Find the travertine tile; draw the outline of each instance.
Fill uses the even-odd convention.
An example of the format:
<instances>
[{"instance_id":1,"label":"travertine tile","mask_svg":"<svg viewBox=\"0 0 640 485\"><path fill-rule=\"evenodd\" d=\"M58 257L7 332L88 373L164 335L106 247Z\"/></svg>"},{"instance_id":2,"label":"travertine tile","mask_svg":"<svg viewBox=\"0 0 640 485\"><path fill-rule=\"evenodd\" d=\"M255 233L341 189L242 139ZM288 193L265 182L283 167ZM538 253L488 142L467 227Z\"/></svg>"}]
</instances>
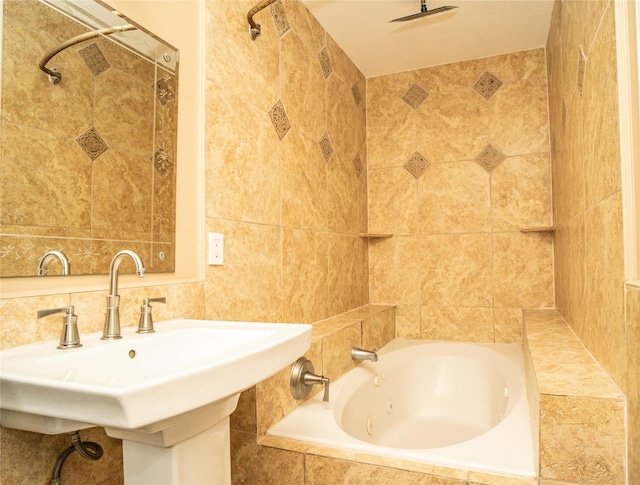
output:
<instances>
[{"instance_id":1,"label":"travertine tile","mask_svg":"<svg viewBox=\"0 0 640 485\"><path fill-rule=\"evenodd\" d=\"M519 157L508 157L491 173L491 224L494 231L504 231L517 230L528 227L550 226L552 218L551 208L550 173L550 164L549 155L531 155Z\"/></svg>"},{"instance_id":2,"label":"travertine tile","mask_svg":"<svg viewBox=\"0 0 640 485\"><path fill-rule=\"evenodd\" d=\"M615 32L614 9L608 8L599 29L590 53L585 73L583 96L583 113L585 152L585 192L587 205L590 206L621 189L620 143L619 138L617 75L616 57L610 53L615 52Z\"/></svg>"},{"instance_id":3,"label":"travertine tile","mask_svg":"<svg viewBox=\"0 0 640 485\"><path fill-rule=\"evenodd\" d=\"M285 227L326 231L328 226L327 218L328 212L327 207L328 203L326 190L327 178L326 165L315 140L309 138L294 130L283 140L282 147L282 222Z\"/></svg>"},{"instance_id":4,"label":"travertine tile","mask_svg":"<svg viewBox=\"0 0 640 485\"><path fill-rule=\"evenodd\" d=\"M409 485L463 485L467 482L463 480L426 475L394 468L389 468L311 455L305 456L306 485L324 485L329 483L359 485L378 485L393 483L401 483Z\"/></svg>"},{"instance_id":5,"label":"travertine tile","mask_svg":"<svg viewBox=\"0 0 640 485\"><path fill-rule=\"evenodd\" d=\"M470 342L481 342L485 343L494 342L494 329L492 309L487 307L445 307L433 305L427 305L421 307L421 338L427 339Z\"/></svg>"},{"instance_id":6,"label":"travertine tile","mask_svg":"<svg viewBox=\"0 0 640 485\"><path fill-rule=\"evenodd\" d=\"M323 375L333 381L344 374L357 364L351 358L351 349L354 347L362 347L362 341L361 337L362 331L362 326L360 321L325 337L322 342Z\"/></svg>"},{"instance_id":7,"label":"travertine tile","mask_svg":"<svg viewBox=\"0 0 640 485\"><path fill-rule=\"evenodd\" d=\"M309 50L295 32L283 37L281 46L282 58L281 65L282 99L294 129L299 130L314 139L318 139L326 129L325 120L325 81L319 64L316 57L316 53Z\"/></svg>"},{"instance_id":8,"label":"travertine tile","mask_svg":"<svg viewBox=\"0 0 640 485\"><path fill-rule=\"evenodd\" d=\"M421 338L420 321L420 307L412 305L411 306L399 305L396 308L396 338L406 338L417 339Z\"/></svg>"},{"instance_id":9,"label":"travertine tile","mask_svg":"<svg viewBox=\"0 0 640 485\"><path fill-rule=\"evenodd\" d=\"M328 317L328 288L326 283L328 272L328 243L326 235L308 231L292 230L284 229L282 235L283 269L283 320L288 322L303 323L309 323Z\"/></svg>"},{"instance_id":10,"label":"travertine tile","mask_svg":"<svg viewBox=\"0 0 640 485\"><path fill-rule=\"evenodd\" d=\"M205 170L206 212L207 217L217 217L269 224L276 224L280 222L280 212L281 196L279 142L278 137L266 112L262 112L243 100L222 90L210 82L207 91L207 104L206 113L208 132L206 151L207 166Z\"/></svg>"},{"instance_id":11,"label":"travertine tile","mask_svg":"<svg viewBox=\"0 0 640 485\"><path fill-rule=\"evenodd\" d=\"M495 307L493 310L494 334L496 343L522 343L523 326L522 308L503 308Z\"/></svg>"},{"instance_id":12,"label":"travertine tile","mask_svg":"<svg viewBox=\"0 0 640 485\"><path fill-rule=\"evenodd\" d=\"M546 308L553 307L554 302L553 287L553 256L552 237L547 234L527 233L493 233L493 276L494 305L498 307L527 307Z\"/></svg>"},{"instance_id":13,"label":"travertine tile","mask_svg":"<svg viewBox=\"0 0 640 485\"><path fill-rule=\"evenodd\" d=\"M497 146L508 156L549 152L549 134L547 104L547 89L546 80L531 80L521 81L517 83L505 83L494 95L490 101L490 123L489 128L491 141ZM544 64L541 62L540 69L544 70Z\"/></svg>"},{"instance_id":14,"label":"travertine tile","mask_svg":"<svg viewBox=\"0 0 640 485\"><path fill-rule=\"evenodd\" d=\"M369 254L371 259L369 273L370 298L371 302L408 305L416 305L420 303L420 275L418 263L419 257L418 239L414 237L394 237L369 242Z\"/></svg>"},{"instance_id":15,"label":"travertine tile","mask_svg":"<svg viewBox=\"0 0 640 485\"><path fill-rule=\"evenodd\" d=\"M378 350L395 338L396 334L396 314L395 307L386 311L374 314L363 319L361 323L361 348Z\"/></svg>"},{"instance_id":16,"label":"travertine tile","mask_svg":"<svg viewBox=\"0 0 640 485\"><path fill-rule=\"evenodd\" d=\"M460 90L451 92L431 94L421 105L417 111L416 128L416 148L429 159L437 163L450 161L471 160L489 141L489 110L486 101L471 90Z\"/></svg>"},{"instance_id":17,"label":"travertine tile","mask_svg":"<svg viewBox=\"0 0 640 485\"><path fill-rule=\"evenodd\" d=\"M585 299L591 303L586 310L586 321L583 332L580 337L596 358L617 383L623 383L626 365L623 352L625 338L624 319L624 289L622 285L624 278L624 266L622 224L622 209L621 194L619 193L600 203L585 213L585 273L587 277L585 284Z\"/></svg>"},{"instance_id":18,"label":"travertine tile","mask_svg":"<svg viewBox=\"0 0 640 485\"><path fill-rule=\"evenodd\" d=\"M419 225L421 234L439 234L487 232L491 231L490 214L490 176L476 164L472 162L457 162L455 163L437 163L432 165L428 171L418 182L419 206Z\"/></svg>"},{"instance_id":19,"label":"travertine tile","mask_svg":"<svg viewBox=\"0 0 640 485\"><path fill-rule=\"evenodd\" d=\"M538 480L535 478L527 478L512 476L507 476L497 475L473 471L469 471L469 485L538 485Z\"/></svg>"},{"instance_id":20,"label":"travertine tile","mask_svg":"<svg viewBox=\"0 0 640 485\"><path fill-rule=\"evenodd\" d=\"M252 41L247 31L246 14L256 3L251 0L218 0L206 2L206 30L207 62L216 68L207 69L207 78L231 93L248 100L266 112L273 106L279 97L279 37L268 10L264 10L256 15L254 20L261 24L262 30L258 41Z\"/></svg>"},{"instance_id":21,"label":"travertine tile","mask_svg":"<svg viewBox=\"0 0 640 485\"><path fill-rule=\"evenodd\" d=\"M331 137L332 142L337 155L350 163L354 155L360 146L359 135L360 116L364 114L356 105L353 101L353 95L351 89L351 85L341 79L337 76L331 76L325 81L326 89L325 99L326 107L326 128Z\"/></svg>"},{"instance_id":22,"label":"travertine tile","mask_svg":"<svg viewBox=\"0 0 640 485\"><path fill-rule=\"evenodd\" d=\"M413 83L413 78L408 72L397 75L385 76L367 80L367 125L368 159L370 168L396 167L402 166L416 149L416 112L400 98Z\"/></svg>"},{"instance_id":23,"label":"travertine tile","mask_svg":"<svg viewBox=\"0 0 640 485\"><path fill-rule=\"evenodd\" d=\"M624 401L618 400L575 398L542 394L541 400L540 445L540 468L542 477L586 484L624 484L624 452L625 448L624 425Z\"/></svg>"},{"instance_id":24,"label":"travertine tile","mask_svg":"<svg viewBox=\"0 0 640 485\"><path fill-rule=\"evenodd\" d=\"M256 406L256 386L251 387L240 394L239 400L236 408L230 417L230 423L231 429L255 434L257 429Z\"/></svg>"},{"instance_id":25,"label":"travertine tile","mask_svg":"<svg viewBox=\"0 0 640 485\"><path fill-rule=\"evenodd\" d=\"M329 290L328 292L329 314L335 315L366 304L368 300L368 264L367 243L357 236L330 234L329 238L328 253L329 257L327 282Z\"/></svg>"},{"instance_id":26,"label":"travertine tile","mask_svg":"<svg viewBox=\"0 0 640 485\"><path fill-rule=\"evenodd\" d=\"M435 93L449 92L454 91L467 90L473 86L486 69L486 59L475 59L473 60L421 69L413 71L416 81L420 83L427 91Z\"/></svg>"},{"instance_id":27,"label":"travertine tile","mask_svg":"<svg viewBox=\"0 0 640 485\"><path fill-rule=\"evenodd\" d=\"M384 169L370 170L368 176L369 202L369 230L373 232L390 233L396 235L415 235L417 231L417 191L415 178L403 167Z\"/></svg>"},{"instance_id":28,"label":"travertine tile","mask_svg":"<svg viewBox=\"0 0 640 485\"><path fill-rule=\"evenodd\" d=\"M358 194L359 185L357 177L353 168L351 158L343 158L336 154L327 165L327 183L326 187L327 213L326 217L328 222L329 230L336 233L357 234L359 226L359 215Z\"/></svg>"},{"instance_id":29,"label":"travertine tile","mask_svg":"<svg viewBox=\"0 0 640 485\"><path fill-rule=\"evenodd\" d=\"M627 457L628 463L629 483L635 483L640 482L640 369L638 365L640 361L640 289L629 286L626 294L627 336L627 378L626 382L628 450Z\"/></svg>"},{"instance_id":30,"label":"travertine tile","mask_svg":"<svg viewBox=\"0 0 640 485\"><path fill-rule=\"evenodd\" d=\"M559 395L583 397L593 397L615 399L621 399L621 394L619 389L586 349L559 314L554 310L525 310L525 321L528 345L534 364L540 392L549 395Z\"/></svg>"},{"instance_id":31,"label":"travertine tile","mask_svg":"<svg viewBox=\"0 0 640 485\"><path fill-rule=\"evenodd\" d=\"M304 455L299 453L256 445L255 434L231 430L231 471L233 483L251 485L258 483L266 485L305 485Z\"/></svg>"},{"instance_id":32,"label":"travertine tile","mask_svg":"<svg viewBox=\"0 0 640 485\"><path fill-rule=\"evenodd\" d=\"M282 296L281 229L276 227L213 219L207 219L207 231L223 233L225 238L224 266L208 266L206 272L206 279L216 282L206 286L206 306L207 318L224 320L276 322L282 319Z\"/></svg>"},{"instance_id":33,"label":"travertine tile","mask_svg":"<svg viewBox=\"0 0 640 485\"><path fill-rule=\"evenodd\" d=\"M421 305L452 306L490 306L493 302L491 284L491 234L461 234L459 235L441 235L425 236L419 238L421 290Z\"/></svg>"}]
</instances>

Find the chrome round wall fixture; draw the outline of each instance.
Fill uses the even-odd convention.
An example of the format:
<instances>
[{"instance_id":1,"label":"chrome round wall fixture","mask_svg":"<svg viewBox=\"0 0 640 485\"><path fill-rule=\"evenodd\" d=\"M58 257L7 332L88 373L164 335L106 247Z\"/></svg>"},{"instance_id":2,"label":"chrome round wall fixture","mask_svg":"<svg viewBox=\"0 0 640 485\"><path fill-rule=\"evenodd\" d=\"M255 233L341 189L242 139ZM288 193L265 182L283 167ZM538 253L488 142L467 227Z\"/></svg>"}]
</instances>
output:
<instances>
[{"instance_id":1,"label":"chrome round wall fixture","mask_svg":"<svg viewBox=\"0 0 640 485\"><path fill-rule=\"evenodd\" d=\"M328 402L329 398L329 379L315 374L313 365L311 361L301 356L294 364L291 371L290 382L290 389L294 399L304 399L309 395L314 384L320 384L325 386L324 392L323 401Z\"/></svg>"}]
</instances>

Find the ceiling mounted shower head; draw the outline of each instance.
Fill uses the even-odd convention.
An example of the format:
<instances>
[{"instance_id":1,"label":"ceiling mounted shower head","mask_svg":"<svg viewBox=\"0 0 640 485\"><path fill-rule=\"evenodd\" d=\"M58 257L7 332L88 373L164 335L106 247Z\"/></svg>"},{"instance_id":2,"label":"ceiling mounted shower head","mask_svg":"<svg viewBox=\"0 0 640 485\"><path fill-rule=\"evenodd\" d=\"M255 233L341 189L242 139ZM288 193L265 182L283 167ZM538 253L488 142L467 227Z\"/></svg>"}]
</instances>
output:
<instances>
[{"instance_id":1,"label":"ceiling mounted shower head","mask_svg":"<svg viewBox=\"0 0 640 485\"><path fill-rule=\"evenodd\" d=\"M407 16L391 20L390 22L395 22L408 21L440 13L457 8L457 6L447 6L439 7L428 11L426 4L426 0L421 0L421 12Z\"/></svg>"}]
</instances>

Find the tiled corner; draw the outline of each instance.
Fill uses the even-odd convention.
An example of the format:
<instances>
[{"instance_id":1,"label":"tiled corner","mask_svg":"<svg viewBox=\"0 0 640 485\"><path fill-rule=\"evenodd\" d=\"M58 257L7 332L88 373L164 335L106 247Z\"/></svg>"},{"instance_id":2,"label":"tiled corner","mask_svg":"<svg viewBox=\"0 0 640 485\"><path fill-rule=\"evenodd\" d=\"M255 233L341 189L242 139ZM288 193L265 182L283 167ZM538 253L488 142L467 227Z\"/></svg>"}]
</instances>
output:
<instances>
[{"instance_id":1,"label":"tiled corner","mask_svg":"<svg viewBox=\"0 0 640 485\"><path fill-rule=\"evenodd\" d=\"M358 106L361 104L362 100L362 95L359 88L357 83L355 83L351 88L355 104Z\"/></svg>"},{"instance_id":2,"label":"tiled corner","mask_svg":"<svg viewBox=\"0 0 640 485\"><path fill-rule=\"evenodd\" d=\"M417 231L417 197L414 177L402 167L396 168L369 170L368 175L369 201L369 231L374 232L390 233L396 235L415 235Z\"/></svg>"}]
</instances>

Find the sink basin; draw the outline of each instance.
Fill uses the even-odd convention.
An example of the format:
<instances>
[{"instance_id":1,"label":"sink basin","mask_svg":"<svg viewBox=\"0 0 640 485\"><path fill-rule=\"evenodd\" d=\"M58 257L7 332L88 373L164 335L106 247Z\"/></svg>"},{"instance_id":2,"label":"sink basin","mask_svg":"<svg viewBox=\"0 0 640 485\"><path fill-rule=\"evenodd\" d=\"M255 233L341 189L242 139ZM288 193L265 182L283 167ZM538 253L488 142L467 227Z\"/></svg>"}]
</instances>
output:
<instances>
[{"instance_id":1,"label":"sink basin","mask_svg":"<svg viewBox=\"0 0 640 485\"><path fill-rule=\"evenodd\" d=\"M310 347L311 325L230 322L179 319L155 323L156 334L136 334L134 328L124 329L122 340L101 341L101 333L81 336L83 347L77 349L57 350L57 341L40 342L10 349L0 352L0 425L48 434L67 432L93 426L131 430L147 429L150 433L167 426L167 420L229 398L274 374L291 363Z\"/></svg>"}]
</instances>

